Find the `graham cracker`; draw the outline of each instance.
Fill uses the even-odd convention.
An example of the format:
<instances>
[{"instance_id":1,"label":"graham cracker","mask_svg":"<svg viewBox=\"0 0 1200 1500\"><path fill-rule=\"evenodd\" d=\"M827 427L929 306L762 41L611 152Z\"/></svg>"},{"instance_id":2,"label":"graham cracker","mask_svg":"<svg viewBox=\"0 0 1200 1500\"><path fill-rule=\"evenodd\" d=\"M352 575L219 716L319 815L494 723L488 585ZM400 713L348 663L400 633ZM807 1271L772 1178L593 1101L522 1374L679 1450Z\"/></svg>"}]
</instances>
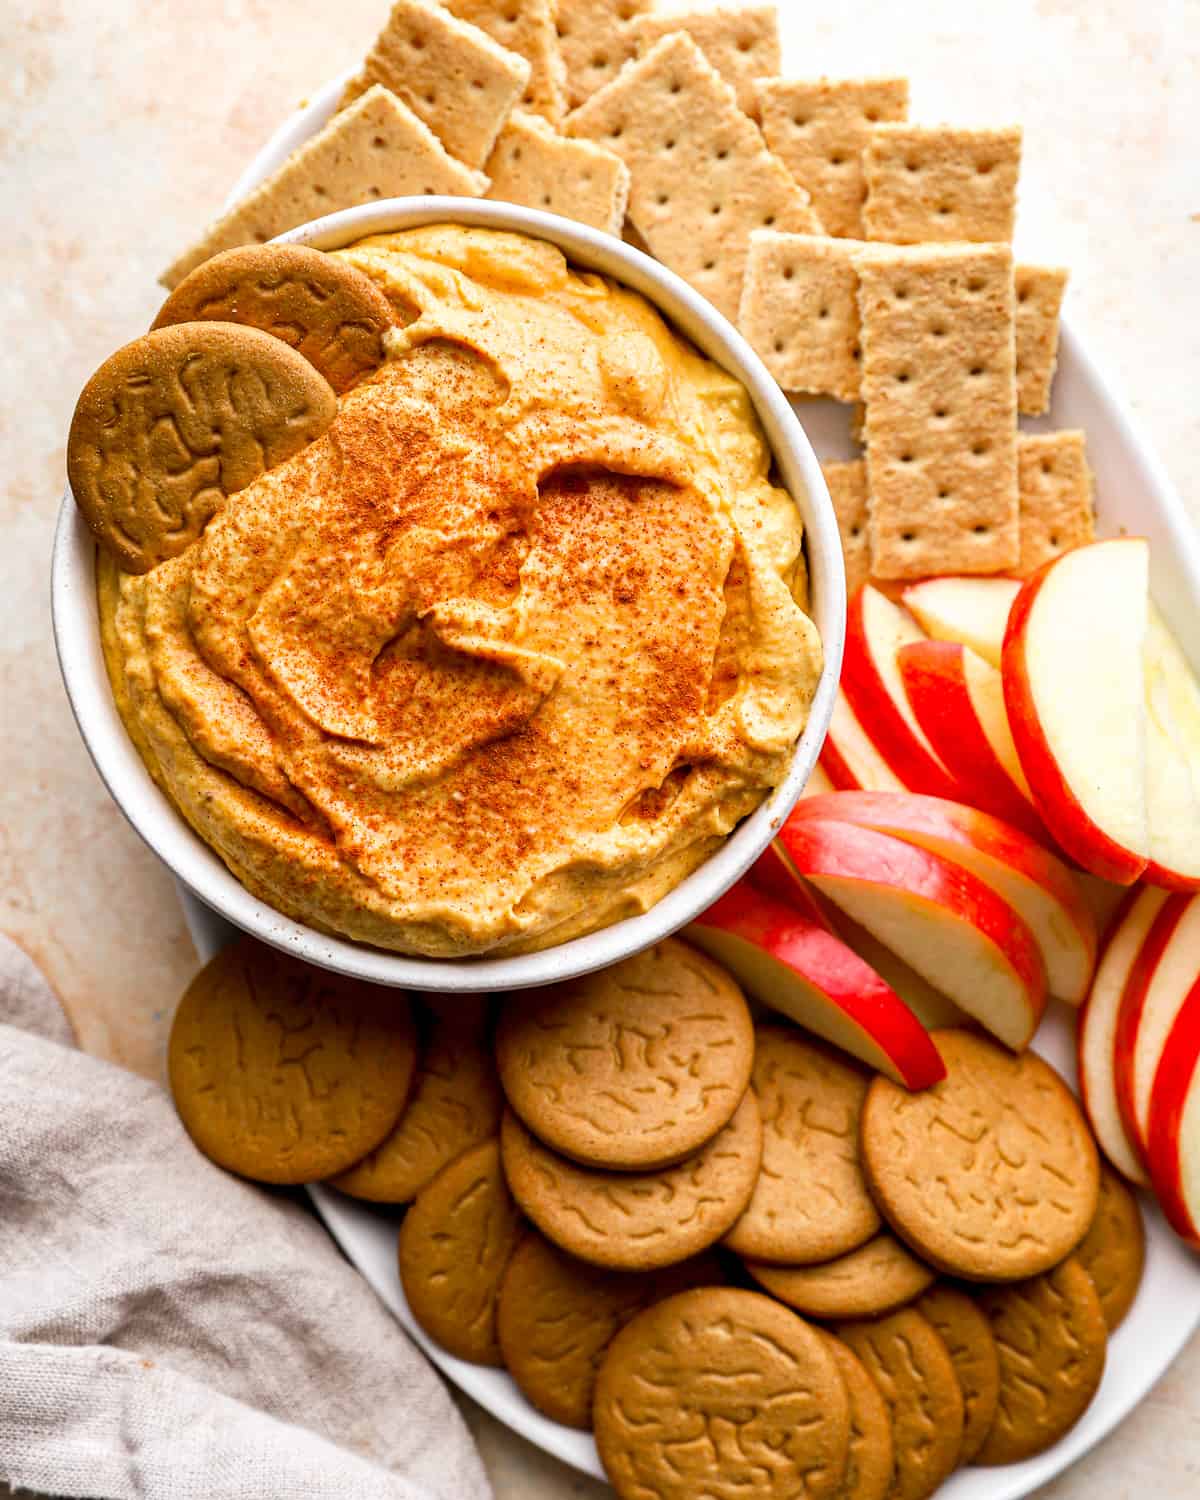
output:
<instances>
[{"instance_id":1,"label":"graham cracker","mask_svg":"<svg viewBox=\"0 0 1200 1500\"><path fill-rule=\"evenodd\" d=\"M396 0L388 19L360 70L345 89L340 106L344 107L374 84L382 84L399 97L427 124L451 154L470 167L482 167L506 118L529 84L532 69L526 59L502 47L482 29L457 18L435 0Z\"/></svg>"},{"instance_id":2,"label":"graham cracker","mask_svg":"<svg viewBox=\"0 0 1200 1500\"><path fill-rule=\"evenodd\" d=\"M615 234L621 234L629 194L630 171L620 157L588 140L566 138L556 133L542 117L517 111L503 129L485 169L492 182L487 197L552 212Z\"/></svg>"},{"instance_id":3,"label":"graham cracker","mask_svg":"<svg viewBox=\"0 0 1200 1500\"><path fill-rule=\"evenodd\" d=\"M662 36L682 30L691 36L715 70L734 88L740 109L756 118L759 104L755 80L779 74L781 61L777 11L774 5L672 8L634 18L631 27L639 54L648 51Z\"/></svg>"},{"instance_id":4,"label":"graham cracker","mask_svg":"<svg viewBox=\"0 0 1200 1500\"><path fill-rule=\"evenodd\" d=\"M567 74L568 108L576 108L616 77L622 67L637 53L632 22L652 9L654 0L557 0L556 26L559 49Z\"/></svg>"},{"instance_id":5,"label":"graham cracker","mask_svg":"<svg viewBox=\"0 0 1200 1500\"><path fill-rule=\"evenodd\" d=\"M557 126L566 112L566 69L559 50L555 22L555 0L442 0L452 14L484 31L503 48L524 58L530 65L530 76L520 103L526 110L540 115Z\"/></svg>"},{"instance_id":6,"label":"graham cracker","mask_svg":"<svg viewBox=\"0 0 1200 1500\"><path fill-rule=\"evenodd\" d=\"M804 192L767 148L756 125L738 108L732 88L714 70L690 36L677 31L663 38L569 117L568 133L596 140L621 156L633 173L629 214L655 256L680 274L731 320L736 317L750 232L761 227L812 234L821 232Z\"/></svg>"},{"instance_id":7,"label":"graham cracker","mask_svg":"<svg viewBox=\"0 0 1200 1500\"><path fill-rule=\"evenodd\" d=\"M859 313L854 255L866 248L861 242L759 230L751 234L737 325L786 392L831 396L845 402L857 401L860 385Z\"/></svg>"},{"instance_id":8,"label":"graham cracker","mask_svg":"<svg viewBox=\"0 0 1200 1500\"><path fill-rule=\"evenodd\" d=\"M1023 415L1040 415L1048 410L1053 378L1057 363L1059 316L1069 274L1065 268L1017 265L1014 272L1016 304L1016 357L1018 408Z\"/></svg>"},{"instance_id":9,"label":"graham cracker","mask_svg":"<svg viewBox=\"0 0 1200 1500\"><path fill-rule=\"evenodd\" d=\"M367 200L420 194L483 195L488 179L452 158L425 124L395 96L377 84L335 116L318 133L293 152L273 174L207 229L203 237L175 261L159 279L171 289L190 271L217 252L242 245L263 242L308 221Z\"/></svg>"},{"instance_id":10,"label":"graham cracker","mask_svg":"<svg viewBox=\"0 0 1200 1500\"><path fill-rule=\"evenodd\" d=\"M1008 245L959 245L870 248L856 257L862 330L862 394L865 405L872 564L876 576L895 579L947 573L990 573L1012 569L1019 561L1013 275Z\"/></svg>"},{"instance_id":11,"label":"graham cracker","mask_svg":"<svg viewBox=\"0 0 1200 1500\"><path fill-rule=\"evenodd\" d=\"M1013 239L1022 134L1020 128L978 129L922 126L896 123L874 125L863 150L863 168L867 191L863 212L865 239L901 244L940 242L997 243Z\"/></svg>"},{"instance_id":12,"label":"graham cracker","mask_svg":"<svg viewBox=\"0 0 1200 1500\"><path fill-rule=\"evenodd\" d=\"M829 462L821 465L837 520L845 564L847 597L851 598L871 576L871 560L868 519L868 480L865 459L843 462Z\"/></svg>"},{"instance_id":13,"label":"graham cracker","mask_svg":"<svg viewBox=\"0 0 1200 1500\"><path fill-rule=\"evenodd\" d=\"M1020 514L1020 556L1017 571L1020 576L1029 575L1058 554L1094 540L1094 518L1092 500L1092 477L1086 456L1084 432L1077 430L1065 430L1042 434L1019 434L1017 448Z\"/></svg>"},{"instance_id":14,"label":"graham cracker","mask_svg":"<svg viewBox=\"0 0 1200 1500\"><path fill-rule=\"evenodd\" d=\"M908 108L908 81L903 78L888 78L803 81L765 77L757 85L758 110L767 143L809 195L827 235L863 239L862 206L866 191L861 152L875 123L905 121Z\"/></svg>"}]
</instances>

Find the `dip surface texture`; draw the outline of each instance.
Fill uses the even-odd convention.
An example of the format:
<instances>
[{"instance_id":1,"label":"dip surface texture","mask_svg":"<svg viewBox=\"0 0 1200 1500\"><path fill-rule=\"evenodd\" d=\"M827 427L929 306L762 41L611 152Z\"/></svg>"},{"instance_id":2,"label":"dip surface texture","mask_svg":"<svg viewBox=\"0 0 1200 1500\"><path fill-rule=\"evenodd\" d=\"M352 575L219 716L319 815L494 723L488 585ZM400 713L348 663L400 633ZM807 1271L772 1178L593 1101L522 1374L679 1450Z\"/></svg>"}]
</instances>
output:
<instances>
[{"instance_id":1,"label":"dip surface texture","mask_svg":"<svg viewBox=\"0 0 1200 1500\"><path fill-rule=\"evenodd\" d=\"M540 949L645 910L701 863L784 775L820 673L820 642L806 613L800 518L789 496L768 481L769 456L743 387L676 337L644 299L597 275L574 272L556 248L522 236L443 226L370 238L341 253L381 285L399 315L384 366L345 396L327 434L229 500L191 550L142 576L120 575L101 559L101 619L110 673L121 713L150 770L191 824L256 896L314 927L409 954L456 956Z\"/></svg>"}]
</instances>

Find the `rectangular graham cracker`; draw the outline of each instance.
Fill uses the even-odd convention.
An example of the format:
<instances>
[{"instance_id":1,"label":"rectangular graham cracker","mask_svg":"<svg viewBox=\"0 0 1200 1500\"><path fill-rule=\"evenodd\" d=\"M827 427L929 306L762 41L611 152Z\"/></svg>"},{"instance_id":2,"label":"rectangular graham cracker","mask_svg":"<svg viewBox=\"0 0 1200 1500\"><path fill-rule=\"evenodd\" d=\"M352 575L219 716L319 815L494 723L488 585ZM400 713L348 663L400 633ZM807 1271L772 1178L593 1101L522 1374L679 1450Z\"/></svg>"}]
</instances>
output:
<instances>
[{"instance_id":1,"label":"rectangular graham cracker","mask_svg":"<svg viewBox=\"0 0 1200 1500\"><path fill-rule=\"evenodd\" d=\"M664 8L634 19L631 26L639 54L648 51L663 35L682 30L691 36L715 70L734 88L740 108L755 118L759 107L755 80L779 74L781 58L777 11L774 5L748 6L725 6Z\"/></svg>"},{"instance_id":2,"label":"rectangular graham cracker","mask_svg":"<svg viewBox=\"0 0 1200 1500\"><path fill-rule=\"evenodd\" d=\"M1015 269L1016 321L1016 363L1019 412L1028 415L1040 415L1048 410L1053 378L1057 363L1059 318L1069 272L1062 268L1018 265Z\"/></svg>"},{"instance_id":3,"label":"rectangular graham cracker","mask_svg":"<svg viewBox=\"0 0 1200 1500\"><path fill-rule=\"evenodd\" d=\"M568 106L575 109L615 78L622 68L637 52L632 23L653 8L653 0L558 0L556 25L559 49L566 71Z\"/></svg>"},{"instance_id":4,"label":"rectangular graham cracker","mask_svg":"<svg viewBox=\"0 0 1200 1500\"><path fill-rule=\"evenodd\" d=\"M1094 541L1094 520L1092 498L1092 478L1086 457L1084 432L1076 430L1066 430L1042 434L1019 434L1017 448L1020 515L1020 555L1017 573L1026 576L1060 553Z\"/></svg>"},{"instance_id":5,"label":"rectangular graham cracker","mask_svg":"<svg viewBox=\"0 0 1200 1500\"><path fill-rule=\"evenodd\" d=\"M1020 128L978 129L921 126L899 123L874 125L862 154L867 193L862 212L865 239L901 244L940 242L999 243L1013 239L1022 134Z\"/></svg>"},{"instance_id":6,"label":"rectangular graham cracker","mask_svg":"<svg viewBox=\"0 0 1200 1500\"><path fill-rule=\"evenodd\" d=\"M831 396L845 402L857 401L860 385L860 349L855 254L866 248L861 242L763 230L752 232L738 316L739 328L786 392Z\"/></svg>"},{"instance_id":7,"label":"rectangular graham cracker","mask_svg":"<svg viewBox=\"0 0 1200 1500\"><path fill-rule=\"evenodd\" d=\"M732 88L720 78L688 35L676 31L662 39L569 117L567 133L595 140L621 156L632 172L629 215L655 256L681 275L730 319L736 318L750 233L759 227L806 233L821 232L804 192L767 148L758 127L738 108Z\"/></svg>"},{"instance_id":8,"label":"rectangular graham cracker","mask_svg":"<svg viewBox=\"0 0 1200 1500\"><path fill-rule=\"evenodd\" d=\"M869 542L867 470L865 460L857 459L852 461L823 463L822 469L829 491L839 529L845 564L847 596L852 597L871 575L871 558Z\"/></svg>"},{"instance_id":9,"label":"rectangular graham cracker","mask_svg":"<svg viewBox=\"0 0 1200 1500\"><path fill-rule=\"evenodd\" d=\"M1013 273L1008 245L961 245L873 246L856 257L859 286L872 565L876 577L897 579L947 573L991 573L1016 567L1019 557Z\"/></svg>"},{"instance_id":10,"label":"rectangular graham cracker","mask_svg":"<svg viewBox=\"0 0 1200 1500\"><path fill-rule=\"evenodd\" d=\"M442 0L446 7L456 17L483 30L503 48L524 58L530 65L530 77L520 102L522 107L558 125L566 112L566 69L559 50L556 29L554 0Z\"/></svg>"},{"instance_id":11,"label":"rectangular graham cracker","mask_svg":"<svg viewBox=\"0 0 1200 1500\"><path fill-rule=\"evenodd\" d=\"M809 195L827 235L862 239L862 204L865 192L861 153L875 123L905 121L908 108L908 80L891 78L803 81L765 77L757 86L759 116L767 143Z\"/></svg>"},{"instance_id":12,"label":"rectangular graham cracker","mask_svg":"<svg viewBox=\"0 0 1200 1500\"><path fill-rule=\"evenodd\" d=\"M451 157L430 130L395 95L376 85L331 119L318 133L293 152L273 174L207 229L205 235L162 274L161 283L171 289L192 269L219 251L246 244L260 243L312 219L373 199L426 194L481 196L489 185L486 177Z\"/></svg>"},{"instance_id":13,"label":"rectangular graham cracker","mask_svg":"<svg viewBox=\"0 0 1200 1500\"><path fill-rule=\"evenodd\" d=\"M441 141L448 152L470 167L481 168L491 151L499 130L529 84L531 69L526 59L506 50L479 28L457 18L435 0L398 0L358 74L348 83L340 104L343 108L373 84L382 84L404 101Z\"/></svg>"},{"instance_id":14,"label":"rectangular graham cracker","mask_svg":"<svg viewBox=\"0 0 1200 1500\"><path fill-rule=\"evenodd\" d=\"M629 193L630 171L620 157L589 140L566 138L556 133L542 117L515 111L502 131L485 169L492 182L487 197L556 213L614 234L621 234Z\"/></svg>"}]
</instances>

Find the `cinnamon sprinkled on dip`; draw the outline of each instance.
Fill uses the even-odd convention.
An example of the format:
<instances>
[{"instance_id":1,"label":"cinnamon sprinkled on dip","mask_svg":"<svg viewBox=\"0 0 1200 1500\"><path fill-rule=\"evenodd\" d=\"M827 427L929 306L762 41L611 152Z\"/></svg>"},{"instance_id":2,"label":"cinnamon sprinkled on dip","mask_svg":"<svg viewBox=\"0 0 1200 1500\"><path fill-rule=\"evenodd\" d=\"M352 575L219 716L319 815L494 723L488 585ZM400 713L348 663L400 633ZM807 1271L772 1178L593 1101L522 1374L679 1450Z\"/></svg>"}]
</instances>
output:
<instances>
[{"instance_id":1,"label":"cinnamon sprinkled on dip","mask_svg":"<svg viewBox=\"0 0 1200 1500\"><path fill-rule=\"evenodd\" d=\"M232 498L191 550L142 576L118 575L101 560L101 622L118 707L149 768L191 824L253 893L309 925L408 954L454 956L542 949L646 909L699 865L784 776L820 672L820 641L805 611L801 527L794 503L768 480L769 456L743 387L674 335L645 300L602 277L573 271L556 248L520 235L442 226L370 238L341 253L381 285L400 316L384 367L341 399L338 418L321 439Z\"/></svg>"}]
</instances>

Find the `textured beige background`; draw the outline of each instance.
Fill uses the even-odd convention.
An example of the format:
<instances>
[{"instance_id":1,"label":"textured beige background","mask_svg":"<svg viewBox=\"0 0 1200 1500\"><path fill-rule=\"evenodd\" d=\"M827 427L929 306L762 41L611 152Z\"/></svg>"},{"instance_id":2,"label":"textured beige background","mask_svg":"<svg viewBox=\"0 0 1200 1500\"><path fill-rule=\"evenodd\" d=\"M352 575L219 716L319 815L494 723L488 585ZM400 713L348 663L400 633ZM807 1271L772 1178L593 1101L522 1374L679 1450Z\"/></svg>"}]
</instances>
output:
<instances>
[{"instance_id":1,"label":"textured beige background","mask_svg":"<svg viewBox=\"0 0 1200 1500\"><path fill-rule=\"evenodd\" d=\"M387 0L86 0L4 0L0 8L0 209L7 243L0 293L0 928L22 941L53 977L86 1045L154 1076L160 1072L165 1016L195 963L170 881L110 804L80 745L58 682L49 629L45 566L63 477L64 434L75 395L95 363L146 326L159 300L153 278L214 210L251 153L304 94L357 58L382 20ZM1073 266L1070 313L1120 384L1197 517L1200 497L1190 466L1200 454L1200 2L1192 0L1014 0L982 8L953 0L858 0L825 6L782 0L786 66L796 74L901 71L912 77L914 117L1026 125L1019 250ZM1200 1494L1200 1341L1113 1438L1044 1495L1081 1500ZM603 1494L476 1413L476 1429L501 1500Z\"/></svg>"}]
</instances>

